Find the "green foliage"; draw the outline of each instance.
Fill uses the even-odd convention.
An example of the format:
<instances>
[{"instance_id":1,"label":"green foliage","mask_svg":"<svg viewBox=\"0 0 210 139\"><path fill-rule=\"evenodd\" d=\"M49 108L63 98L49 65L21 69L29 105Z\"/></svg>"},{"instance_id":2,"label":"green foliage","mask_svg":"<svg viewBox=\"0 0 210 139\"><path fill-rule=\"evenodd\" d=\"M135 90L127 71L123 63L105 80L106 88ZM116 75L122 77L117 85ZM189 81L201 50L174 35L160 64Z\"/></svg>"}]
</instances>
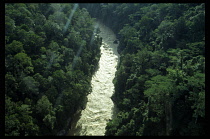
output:
<instances>
[{"instance_id":1,"label":"green foliage","mask_svg":"<svg viewBox=\"0 0 210 139\"><path fill-rule=\"evenodd\" d=\"M12 73L7 73L5 76L5 92L8 94L6 95L13 96L15 99L16 95L14 92L16 92L18 87L18 84L15 77L12 75L10 74Z\"/></svg>"},{"instance_id":2,"label":"green foliage","mask_svg":"<svg viewBox=\"0 0 210 139\"><path fill-rule=\"evenodd\" d=\"M16 64L15 63L15 68L16 74L24 73L27 74L33 73L33 68L34 70L32 63L31 64L31 60L30 56L29 58L27 54L23 53L19 53L14 56L14 61Z\"/></svg>"},{"instance_id":3,"label":"green foliage","mask_svg":"<svg viewBox=\"0 0 210 139\"><path fill-rule=\"evenodd\" d=\"M5 135L11 136L46 135L61 135L60 131L66 131L62 135L65 135L69 129L71 123L65 121L70 121L76 111L84 107L86 103L86 95L90 92L91 88L90 80L97 66L100 55L100 51L101 39L98 38L92 39L92 43L90 44L92 34L94 29L93 22L94 21L90 16L87 10L78 8L74 13L72 20L69 22L69 26L65 26L71 13L74 4L49 4L43 3L39 4L35 3L6 3L5 7L5 83L6 105L5 109L8 108L5 117ZM64 33L64 26L67 29Z\"/></svg>"},{"instance_id":4,"label":"green foliage","mask_svg":"<svg viewBox=\"0 0 210 139\"><path fill-rule=\"evenodd\" d=\"M37 101L36 110L38 114L40 114L41 117L43 117L48 114L52 111L52 105L49 101L47 97L48 96L42 96L42 98Z\"/></svg>"},{"instance_id":5,"label":"green foliage","mask_svg":"<svg viewBox=\"0 0 210 139\"><path fill-rule=\"evenodd\" d=\"M117 4L113 3L81 4L75 11L70 21L69 17L75 4L51 4L43 3L39 4L33 3L6 3L5 8L5 102L5 136L57 135L60 135L60 131L68 131L69 123L73 115L77 110L85 107L86 97L91 90L90 82L98 63L100 56L100 52L101 38L91 39L94 28L91 16L99 19L111 28L116 34L120 42L118 49L121 56L115 78L113 82L115 86L115 92L112 98L119 110L116 117L107 123L106 131L105 135L146 136L174 135L179 136L184 135L193 136L206 135L205 124L206 126L205 111L205 3L198 3L194 4L186 3L144 3L140 4L134 3L127 3Z\"/></svg>"},{"instance_id":6,"label":"green foliage","mask_svg":"<svg viewBox=\"0 0 210 139\"><path fill-rule=\"evenodd\" d=\"M190 92L189 100L192 101L192 106L190 107L194 110L193 117L195 117L197 121L197 119L200 115L200 117L205 117L205 74L196 72L194 76L191 76L188 80L188 85L190 89L190 90L189 94Z\"/></svg>"},{"instance_id":7,"label":"green foliage","mask_svg":"<svg viewBox=\"0 0 210 139\"><path fill-rule=\"evenodd\" d=\"M30 105L24 104L23 105L20 101L16 103L10 100L12 99L6 96L5 97L5 135L8 136L33 136L38 135L39 129L39 127L35 124L35 120L32 116L32 113Z\"/></svg>"},{"instance_id":8,"label":"green foliage","mask_svg":"<svg viewBox=\"0 0 210 139\"><path fill-rule=\"evenodd\" d=\"M7 47L5 49L6 55L12 54L10 55L14 55L18 53L24 52L23 45L21 42L14 40L13 41L13 42L5 46Z\"/></svg>"},{"instance_id":9,"label":"green foliage","mask_svg":"<svg viewBox=\"0 0 210 139\"><path fill-rule=\"evenodd\" d=\"M43 120L44 124L52 130L53 128L54 130L54 126L56 119L57 118L53 115L48 114L48 115L45 116ZM55 114L55 113L54 112L54 114Z\"/></svg>"},{"instance_id":10,"label":"green foliage","mask_svg":"<svg viewBox=\"0 0 210 139\"><path fill-rule=\"evenodd\" d=\"M22 78L20 83L19 86L20 91L22 94L23 95L28 96L26 97L32 98L38 95L39 93L39 88L38 88L40 84L34 80L34 78L30 76L27 76Z\"/></svg>"},{"instance_id":11,"label":"green foliage","mask_svg":"<svg viewBox=\"0 0 210 139\"><path fill-rule=\"evenodd\" d=\"M125 113L129 115L127 120L123 121L124 118L119 116L107 123L106 131L105 135L133 135L142 136L197 135L205 135L205 105L205 41L205 26L204 22L205 12L205 3L193 4L185 4L165 3L161 4L107 4L95 5L95 9L102 13L101 17L94 14L90 7L83 5L89 9L90 13L105 22L111 28L115 31L120 42L118 50L121 56L120 60L114 81L115 88L115 92L112 98L119 110L118 114ZM111 19L112 23L106 22L101 18ZM138 112L138 117L133 113Z\"/></svg>"},{"instance_id":12,"label":"green foliage","mask_svg":"<svg viewBox=\"0 0 210 139\"><path fill-rule=\"evenodd\" d=\"M15 25L15 21L8 16L5 15L5 33L6 35L10 35L12 32L13 34L13 30L14 31L16 26Z\"/></svg>"}]
</instances>

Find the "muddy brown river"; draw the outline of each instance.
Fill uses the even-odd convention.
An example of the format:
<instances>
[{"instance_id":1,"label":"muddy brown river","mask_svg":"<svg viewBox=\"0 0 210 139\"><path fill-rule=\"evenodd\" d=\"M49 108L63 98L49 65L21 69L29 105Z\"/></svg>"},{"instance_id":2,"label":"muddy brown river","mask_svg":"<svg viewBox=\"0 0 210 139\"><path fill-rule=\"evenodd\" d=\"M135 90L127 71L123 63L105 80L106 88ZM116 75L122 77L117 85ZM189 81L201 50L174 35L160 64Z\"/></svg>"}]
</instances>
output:
<instances>
[{"instance_id":1,"label":"muddy brown river","mask_svg":"<svg viewBox=\"0 0 210 139\"><path fill-rule=\"evenodd\" d=\"M102 44L100 48L101 50L101 56L99 62L99 67L95 74L92 78L91 82L92 88L92 92L87 96L88 100L87 104L85 109L80 112L82 113L77 114L76 117L77 122L72 125L72 129L70 131L68 135L81 136L95 136L93 135L103 136L105 133L105 129L107 122L111 119L112 119L114 111L115 111L114 105L111 99L112 94L113 96L114 90L114 85L112 81L114 79L117 66L119 57L119 55L117 51L118 44L113 43L116 38L116 37L112 30L101 23L101 22L97 21L96 23L100 29L101 32L99 34L101 38L102 36Z\"/></svg>"}]
</instances>

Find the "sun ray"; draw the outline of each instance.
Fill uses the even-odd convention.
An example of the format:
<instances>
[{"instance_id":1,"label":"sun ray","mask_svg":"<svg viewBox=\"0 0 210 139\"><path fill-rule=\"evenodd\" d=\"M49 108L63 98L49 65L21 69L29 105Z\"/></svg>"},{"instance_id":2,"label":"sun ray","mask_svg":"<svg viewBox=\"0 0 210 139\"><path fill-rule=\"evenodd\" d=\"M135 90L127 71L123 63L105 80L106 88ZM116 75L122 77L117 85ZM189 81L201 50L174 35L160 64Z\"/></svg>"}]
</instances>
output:
<instances>
[{"instance_id":1,"label":"sun ray","mask_svg":"<svg viewBox=\"0 0 210 139\"><path fill-rule=\"evenodd\" d=\"M77 2L75 5L74 3L74 6L70 14L65 26L64 27L63 32L64 34L67 30L71 22L71 20L75 12L78 7L78 6Z\"/></svg>"}]
</instances>

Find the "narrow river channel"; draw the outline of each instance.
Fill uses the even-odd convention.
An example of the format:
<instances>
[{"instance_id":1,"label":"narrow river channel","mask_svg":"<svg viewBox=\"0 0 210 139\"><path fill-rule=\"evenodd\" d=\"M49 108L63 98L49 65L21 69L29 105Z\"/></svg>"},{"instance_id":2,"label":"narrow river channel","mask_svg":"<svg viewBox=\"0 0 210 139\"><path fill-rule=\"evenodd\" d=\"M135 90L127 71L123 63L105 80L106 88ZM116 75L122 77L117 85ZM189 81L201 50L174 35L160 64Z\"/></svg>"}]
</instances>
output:
<instances>
[{"instance_id":1,"label":"narrow river channel","mask_svg":"<svg viewBox=\"0 0 210 139\"><path fill-rule=\"evenodd\" d=\"M92 92L87 96L88 100L87 104L85 109L81 111L81 113L77 115L78 120L74 125L73 123L72 128L70 131L68 135L73 136L71 135L82 136L103 136L105 133L105 128L107 123L111 118L112 120L114 109L114 105L111 99L111 97L114 92L114 85L112 81L114 79L117 66L119 58L119 55L117 51L118 44L113 43L116 38L116 37L112 30L101 23L101 22L97 21L96 23L100 29L101 32L99 34L101 38L102 36L102 44L100 48L101 50L101 56L99 62L99 67L95 74L92 78L91 82L92 88Z\"/></svg>"}]
</instances>

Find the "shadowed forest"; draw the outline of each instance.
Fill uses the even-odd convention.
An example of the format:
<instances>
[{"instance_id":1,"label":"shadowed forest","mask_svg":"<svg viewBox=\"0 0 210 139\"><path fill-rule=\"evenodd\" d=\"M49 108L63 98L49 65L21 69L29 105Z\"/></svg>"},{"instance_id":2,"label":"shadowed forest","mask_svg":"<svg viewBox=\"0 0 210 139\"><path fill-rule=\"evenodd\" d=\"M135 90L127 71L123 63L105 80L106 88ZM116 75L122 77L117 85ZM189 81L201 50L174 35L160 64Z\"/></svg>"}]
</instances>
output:
<instances>
[{"instance_id":1,"label":"shadowed forest","mask_svg":"<svg viewBox=\"0 0 210 139\"><path fill-rule=\"evenodd\" d=\"M107 123L106 127L105 136L201 136L206 135L205 98L205 3L77 3L52 3L5 3L5 136L62 136L66 135L72 123L74 114L79 110L85 109L87 101L87 95L92 91L91 82L91 78L97 70L101 54L100 48L103 38L99 37L100 29L96 27L94 23L96 19L112 29L116 35L119 43L118 52L120 56L119 61L113 82L115 91L111 98L118 110L116 116Z\"/></svg>"}]
</instances>

